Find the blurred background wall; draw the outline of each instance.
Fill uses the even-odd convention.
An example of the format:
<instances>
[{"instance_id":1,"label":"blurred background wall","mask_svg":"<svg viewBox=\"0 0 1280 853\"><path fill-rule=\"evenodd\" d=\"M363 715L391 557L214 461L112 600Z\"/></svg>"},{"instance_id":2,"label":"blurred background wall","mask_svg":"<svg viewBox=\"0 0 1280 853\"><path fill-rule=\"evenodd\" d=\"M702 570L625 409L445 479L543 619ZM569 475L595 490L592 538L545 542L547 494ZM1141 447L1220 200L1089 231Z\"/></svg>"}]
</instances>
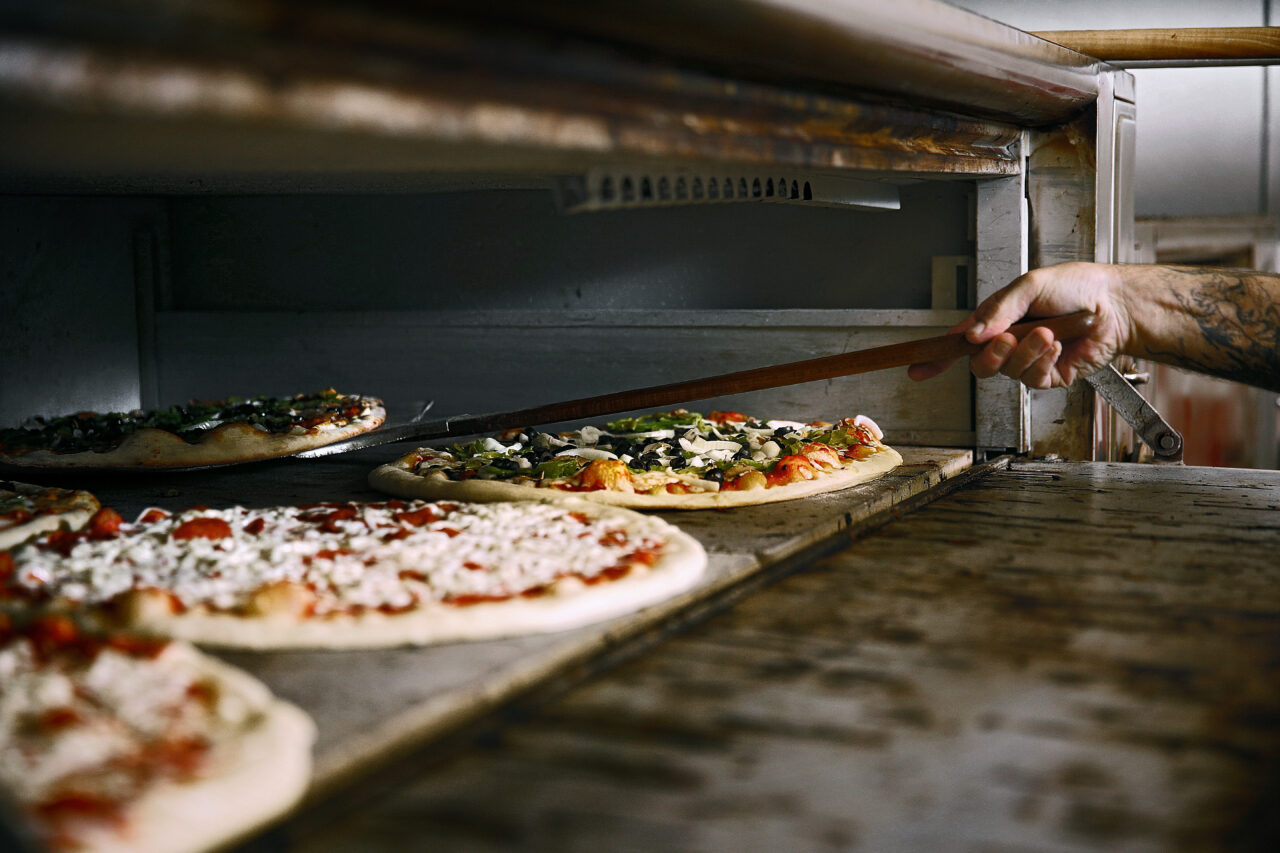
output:
<instances>
[{"instance_id":1,"label":"blurred background wall","mask_svg":"<svg viewBox=\"0 0 1280 853\"><path fill-rule=\"evenodd\" d=\"M1280 211L1280 66L1251 67L1134 68L1138 113L1135 203L1141 260L1233 266L1280 271L1276 237ZM1276 468L1280 441L1280 412L1275 394L1155 365L1144 392L1186 438L1187 464ZM954 4L1027 31L1119 28L1280 26L1280 0L951 0Z\"/></svg>"}]
</instances>

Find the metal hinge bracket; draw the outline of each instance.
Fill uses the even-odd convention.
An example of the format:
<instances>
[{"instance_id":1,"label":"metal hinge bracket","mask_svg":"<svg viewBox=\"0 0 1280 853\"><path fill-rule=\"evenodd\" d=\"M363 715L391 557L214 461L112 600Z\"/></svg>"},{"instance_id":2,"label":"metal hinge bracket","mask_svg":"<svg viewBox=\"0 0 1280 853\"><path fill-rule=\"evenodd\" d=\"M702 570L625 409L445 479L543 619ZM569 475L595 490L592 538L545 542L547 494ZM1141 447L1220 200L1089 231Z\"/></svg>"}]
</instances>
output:
<instances>
[{"instance_id":1,"label":"metal hinge bracket","mask_svg":"<svg viewBox=\"0 0 1280 853\"><path fill-rule=\"evenodd\" d=\"M1181 464L1183 459L1183 438L1135 388L1129 381L1112 366L1108 366L1085 377L1095 390L1133 429L1138 437L1154 452L1155 462Z\"/></svg>"}]
</instances>

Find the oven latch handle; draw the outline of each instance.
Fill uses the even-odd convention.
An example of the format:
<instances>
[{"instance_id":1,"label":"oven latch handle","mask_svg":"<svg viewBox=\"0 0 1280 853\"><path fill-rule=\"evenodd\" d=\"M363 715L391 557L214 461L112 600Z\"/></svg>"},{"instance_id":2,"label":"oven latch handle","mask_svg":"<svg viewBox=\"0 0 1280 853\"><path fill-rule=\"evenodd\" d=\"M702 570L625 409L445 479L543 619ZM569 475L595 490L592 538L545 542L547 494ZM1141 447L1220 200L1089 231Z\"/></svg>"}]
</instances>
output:
<instances>
[{"instance_id":1,"label":"oven latch handle","mask_svg":"<svg viewBox=\"0 0 1280 853\"><path fill-rule=\"evenodd\" d=\"M1133 429L1138 436L1154 453L1155 461L1160 463L1181 464L1183 460L1183 438L1114 366L1110 365L1085 377L1095 390Z\"/></svg>"}]
</instances>

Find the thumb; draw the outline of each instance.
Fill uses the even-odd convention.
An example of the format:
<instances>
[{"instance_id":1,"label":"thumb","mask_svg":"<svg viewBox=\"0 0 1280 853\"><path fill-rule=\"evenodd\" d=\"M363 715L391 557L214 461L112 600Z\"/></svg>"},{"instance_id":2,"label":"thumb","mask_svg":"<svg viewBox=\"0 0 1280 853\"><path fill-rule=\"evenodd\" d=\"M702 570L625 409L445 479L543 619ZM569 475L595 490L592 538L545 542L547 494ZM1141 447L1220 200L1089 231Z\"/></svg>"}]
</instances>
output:
<instances>
[{"instance_id":1,"label":"thumb","mask_svg":"<svg viewBox=\"0 0 1280 853\"><path fill-rule=\"evenodd\" d=\"M1039 289L1025 273L1009 285L993 294L981 303L973 313L973 320L966 332L967 339L974 343L983 343L1005 331L1008 327L1026 315L1028 308L1039 295Z\"/></svg>"}]
</instances>

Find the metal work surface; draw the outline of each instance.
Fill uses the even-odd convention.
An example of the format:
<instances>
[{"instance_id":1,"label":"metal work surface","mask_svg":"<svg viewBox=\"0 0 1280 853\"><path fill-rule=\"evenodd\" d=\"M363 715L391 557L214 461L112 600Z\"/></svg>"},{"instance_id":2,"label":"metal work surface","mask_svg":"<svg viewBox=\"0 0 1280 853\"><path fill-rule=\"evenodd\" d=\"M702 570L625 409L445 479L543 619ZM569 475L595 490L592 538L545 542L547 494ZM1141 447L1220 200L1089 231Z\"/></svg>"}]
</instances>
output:
<instances>
[{"instance_id":1,"label":"metal work surface","mask_svg":"<svg viewBox=\"0 0 1280 853\"><path fill-rule=\"evenodd\" d=\"M1014 464L926 506L615 671L472 743L451 758L370 797L290 848L313 853L374 849L536 850L842 850L1019 851L1275 849L1280 743L1280 473L1091 463Z\"/></svg>"},{"instance_id":2,"label":"metal work surface","mask_svg":"<svg viewBox=\"0 0 1280 853\"><path fill-rule=\"evenodd\" d=\"M560 33L577 33L703 62L756 77L802 80L831 87L863 89L938 103L949 109L995 115L1030 123L1061 121L1091 103L1097 96L1100 64L1095 59L998 22L934 0L900 0L891 4L870 0L728 0L659 0L638 4L624 0L604 0L586 5L569 0L547 0L534 4L496 0L481 5L444 0L436 5L476 15L496 25L529 24Z\"/></svg>"},{"instance_id":3,"label":"metal work surface","mask_svg":"<svg viewBox=\"0 0 1280 853\"><path fill-rule=\"evenodd\" d=\"M663 514L704 543L711 559L707 575L692 592L639 613L574 631L507 640L453 644L427 648L340 652L227 653L222 656L263 679L276 693L302 706L318 724L312 796L317 798L355 780L397 753L488 711L505 700L575 664L585 663L687 607L854 524L918 495L970 466L970 451L934 448L903 448L905 464L882 479L847 490L789 503L737 509ZM168 476L115 477L100 483L76 481L129 518L151 504L173 509L198 504L220 506L386 499L364 483L369 469L408 450L392 445L321 460L291 460Z\"/></svg>"},{"instance_id":4,"label":"metal work surface","mask_svg":"<svg viewBox=\"0 0 1280 853\"><path fill-rule=\"evenodd\" d=\"M7 129L0 169L9 186L28 191L178 191L422 187L441 174L567 174L592 165L640 162L772 165L811 170L995 176L1017 172L1018 125L1060 122L1086 109L1098 95L1098 63L1003 25L927 0L887 8L845 9L835 21L821 3L806 11L757 2L638 8L634 4L578 5L562 20L563 8L475 11L450 2L412 11L403 4L311 3L265 0L177 4L148 0L127 4L61 0L0 8L0 119ZM641 44L617 44L615 25L636 33ZM715 24L732 20L728 39Z\"/></svg>"}]
</instances>

